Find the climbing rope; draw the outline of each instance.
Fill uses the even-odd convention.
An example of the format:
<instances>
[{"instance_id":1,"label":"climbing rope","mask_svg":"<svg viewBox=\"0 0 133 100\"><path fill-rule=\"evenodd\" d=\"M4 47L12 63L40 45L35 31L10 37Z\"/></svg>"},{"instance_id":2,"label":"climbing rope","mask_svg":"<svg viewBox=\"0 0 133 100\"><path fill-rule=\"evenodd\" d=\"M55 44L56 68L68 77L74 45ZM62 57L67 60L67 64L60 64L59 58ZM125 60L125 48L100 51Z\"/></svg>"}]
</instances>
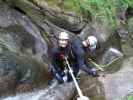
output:
<instances>
[{"instance_id":1,"label":"climbing rope","mask_svg":"<svg viewBox=\"0 0 133 100\"><path fill-rule=\"evenodd\" d=\"M83 95L83 94L78 84L78 82L77 82L72 70L67 59L67 57L65 57L65 60L68 67L70 73L72 77L74 82L79 95L80 96L76 99L79 100L89 100L89 98Z\"/></svg>"},{"instance_id":2,"label":"climbing rope","mask_svg":"<svg viewBox=\"0 0 133 100\"><path fill-rule=\"evenodd\" d=\"M92 59L88 58L88 59L98 70L103 71L105 70L103 69L109 66L113 63L121 58L122 57L118 57L114 59L107 64L105 65L100 65L93 61Z\"/></svg>"}]
</instances>

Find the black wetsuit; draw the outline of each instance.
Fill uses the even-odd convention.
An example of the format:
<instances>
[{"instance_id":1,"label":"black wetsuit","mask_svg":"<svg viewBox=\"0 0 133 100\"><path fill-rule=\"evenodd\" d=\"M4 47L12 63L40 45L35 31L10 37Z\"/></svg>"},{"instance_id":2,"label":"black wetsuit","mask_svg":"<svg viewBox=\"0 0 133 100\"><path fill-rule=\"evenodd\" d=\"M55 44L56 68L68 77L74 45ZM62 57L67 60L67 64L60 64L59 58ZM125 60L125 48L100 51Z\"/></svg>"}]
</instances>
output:
<instances>
[{"instance_id":1,"label":"black wetsuit","mask_svg":"<svg viewBox=\"0 0 133 100\"><path fill-rule=\"evenodd\" d=\"M88 62L86 58L86 53L89 51L89 47L84 47L82 43L82 40L78 39L74 39L76 40L72 41L72 45L73 51L75 54L78 67L82 70L89 74L92 74L92 69L91 71L92 67L88 64Z\"/></svg>"},{"instance_id":2,"label":"black wetsuit","mask_svg":"<svg viewBox=\"0 0 133 100\"><path fill-rule=\"evenodd\" d=\"M64 70L69 68L67 66L67 65L64 58L65 55L68 59L68 61L72 69L75 76L78 74L79 70L75 56L72 50L71 44L69 45L65 48L62 48L58 46L53 47L51 51L52 59L51 71L55 79L57 79L61 84L63 81L63 77L67 74L68 80L69 81L73 80L72 79L71 76L69 72L67 73L64 73Z\"/></svg>"},{"instance_id":3,"label":"black wetsuit","mask_svg":"<svg viewBox=\"0 0 133 100\"><path fill-rule=\"evenodd\" d=\"M71 41L71 43L69 43L69 44L66 48L62 48L58 46L53 47L52 50L51 54L52 56L52 62L51 71L55 79L56 79L60 82L62 83L63 81L63 76L65 75L63 71L65 70L63 69L67 66L66 65L64 61L66 60L63 59L63 55L68 57L68 62L69 62L75 76L78 74L79 70L80 69L84 71L90 75L91 75L95 76L96 74L95 70L91 70L95 68L93 68L89 65L87 60L86 58L86 54L89 49L89 47L84 47L82 43L82 40L78 39L74 39L76 40ZM72 80L70 73L68 75L68 79L69 81Z\"/></svg>"}]
</instances>

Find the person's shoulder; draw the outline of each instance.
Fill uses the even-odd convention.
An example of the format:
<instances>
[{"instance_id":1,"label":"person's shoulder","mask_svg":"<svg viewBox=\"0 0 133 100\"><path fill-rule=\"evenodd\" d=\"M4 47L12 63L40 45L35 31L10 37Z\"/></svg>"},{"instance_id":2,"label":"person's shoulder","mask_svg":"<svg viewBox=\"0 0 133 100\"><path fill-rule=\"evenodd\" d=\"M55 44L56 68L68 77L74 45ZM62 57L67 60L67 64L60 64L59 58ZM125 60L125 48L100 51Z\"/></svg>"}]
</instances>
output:
<instances>
[{"instance_id":1,"label":"person's shoulder","mask_svg":"<svg viewBox=\"0 0 133 100\"><path fill-rule=\"evenodd\" d=\"M72 47L73 51L79 53L83 51L82 45L83 47L82 43L82 39L78 37L77 38L73 40L72 45Z\"/></svg>"},{"instance_id":2,"label":"person's shoulder","mask_svg":"<svg viewBox=\"0 0 133 100\"><path fill-rule=\"evenodd\" d=\"M82 39L81 38L77 36L78 37L73 38L72 41L73 46L74 45L78 45L82 43Z\"/></svg>"}]
</instances>

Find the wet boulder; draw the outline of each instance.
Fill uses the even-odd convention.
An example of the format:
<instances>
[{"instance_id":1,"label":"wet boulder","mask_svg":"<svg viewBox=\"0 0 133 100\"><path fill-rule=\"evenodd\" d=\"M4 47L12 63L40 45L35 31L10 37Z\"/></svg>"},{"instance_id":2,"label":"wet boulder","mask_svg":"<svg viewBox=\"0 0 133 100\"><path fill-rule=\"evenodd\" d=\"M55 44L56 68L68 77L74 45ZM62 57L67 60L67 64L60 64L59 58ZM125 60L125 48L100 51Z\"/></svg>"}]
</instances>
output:
<instances>
[{"instance_id":1,"label":"wet boulder","mask_svg":"<svg viewBox=\"0 0 133 100\"><path fill-rule=\"evenodd\" d=\"M40 38L39 33L41 31L42 34L41 35L43 36L47 43L47 44L46 46L45 43L41 44L37 42L38 44L36 45L38 49L37 49L39 53L43 54L44 51L44 55L45 54L47 50L47 45L48 45L55 44L56 44L58 34L60 33L58 32L65 31L71 34L72 34L69 29L68 31L67 29L68 25L70 29L71 28L73 27L70 27L71 25L67 23L67 24L65 22L67 21L62 21L58 22L58 18L58 17L56 18L52 18L57 16L59 15L55 15L57 14L52 10L47 8L46 5L43 7L42 6L37 4L33 2L25 1L21 0L19 1L13 0L12 2L8 2L6 3L11 3L12 10L15 11L15 15L16 13L20 13L19 14L24 16L25 17L20 19L16 19L21 23L16 23L23 26L30 34L34 35L34 37L37 37L37 41L42 41L42 38ZM75 27L78 27L75 25L79 25L76 23L79 22L79 18L78 21L77 20L76 18L75 20L72 18L68 18L74 20L73 25L71 26ZM65 24L60 24L63 26L57 25L52 21L57 21L56 23L59 24L59 23L63 23ZM60 20L63 18L60 18L61 17L63 17L61 13L59 13L60 16L59 18ZM30 20L25 16L28 15L32 19ZM83 26L81 25L81 26L83 27L79 29L80 30L74 30L77 31L81 30L83 28L84 24ZM36 24L31 23L31 20L34 21L35 23ZM54 13L52 15L50 14L49 16L49 12L50 12ZM24 14L21 13L24 12L26 13L26 15ZM39 28L41 30L38 33ZM11 18L15 16L17 15L12 16ZM28 21L28 23L24 22L27 21ZM66 20L68 19L64 19L62 20ZM38 29L37 27L38 25L39 27ZM12 8L16 7L15 8L15 9ZM68 15L63 15L66 16ZM48 17L51 16L53 17ZM18 22L18 21L14 21L17 22ZM23 23L25 24L20 24ZM66 26L64 25L67 25L67 27ZM9 14L8 16L10 16ZM72 22L71 20L70 22ZM76 20L77 22L75 22ZM74 34L73 36L75 36Z\"/></svg>"},{"instance_id":2,"label":"wet boulder","mask_svg":"<svg viewBox=\"0 0 133 100\"><path fill-rule=\"evenodd\" d=\"M5 95L9 93L13 94L16 91L14 90L23 89L19 87L24 87L22 86L18 86L24 83L25 84L31 84L33 88L40 85L44 85L46 84L48 80L50 75L48 73L48 64L43 62L42 61L42 54L44 58L47 57L47 45L44 39L42 38L40 28L37 27L29 18L24 15L24 13L18 11L8 6L4 3L1 0L0 2L0 28L0 65L1 63L0 70L0 81L0 95L4 94Z\"/></svg>"},{"instance_id":3,"label":"wet boulder","mask_svg":"<svg viewBox=\"0 0 133 100\"><path fill-rule=\"evenodd\" d=\"M54 5L53 5L49 5L49 3L48 3L49 1L45 2L47 1L36 1L38 0L30 1L25 1L21 0L17 1L15 0L11 0L15 3L12 5L14 5L21 9L28 14L33 17L35 17L36 16L37 19L38 14L37 17L36 15L37 14L39 13L39 16L45 15L42 17L41 16L41 20L43 18L44 20L44 18L48 20L53 23L59 27L60 27L72 32L77 32L82 30L86 23L83 20L82 22L80 16L77 15L76 12L72 11L69 10L69 12L66 8L66 10L62 12L61 10L63 9L59 7L57 3L58 2L54 2ZM34 13L35 11L34 15L31 15L33 11ZM53 6L54 6L54 8L53 10ZM23 5L28 5L26 6ZM55 6L56 4L56 8Z\"/></svg>"},{"instance_id":4,"label":"wet boulder","mask_svg":"<svg viewBox=\"0 0 133 100\"><path fill-rule=\"evenodd\" d=\"M123 61L124 55L122 52L115 48L108 48L103 54L101 59L100 62L99 67L100 67L105 71L109 73L112 73L117 71L120 70L121 66Z\"/></svg>"},{"instance_id":5,"label":"wet boulder","mask_svg":"<svg viewBox=\"0 0 133 100\"><path fill-rule=\"evenodd\" d=\"M21 26L13 25L15 26L10 26L5 28L1 28L0 31L1 38L0 36L1 51L2 53L2 45L3 47L3 51L6 51L4 50L15 52L28 54L29 53L34 54L35 52L35 38L31 35L26 32Z\"/></svg>"},{"instance_id":6,"label":"wet boulder","mask_svg":"<svg viewBox=\"0 0 133 100\"><path fill-rule=\"evenodd\" d=\"M14 93L16 88L21 84L29 84L34 88L41 85L46 85L50 77L48 76L50 76L45 68L47 66L43 64L41 64L34 59L33 58L21 55L11 52L2 52L4 53L0 53L0 95L6 95L8 93Z\"/></svg>"},{"instance_id":7,"label":"wet boulder","mask_svg":"<svg viewBox=\"0 0 133 100\"><path fill-rule=\"evenodd\" d=\"M122 43L122 48L123 52L125 55L126 56L133 56L133 51L132 53L133 47L133 27L132 29L133 25L133 18L131 18L127 20L127 24L128 32L129 32L127 37L125 41L125 42Z\"/></svg>"},{"instance_id":8,"label":"wet boulder","mask_svg":"<svg viewBox=\"0 0 133 100\"><path fill-rule=\"evenodd\" d=\"M129 37L130 46L133 48L133 27L132 29L133 25L133 17L128 20L128 25Z\"/></svg>"},{"instance_id":9,"label":"wet boulder","mask_svg":"<svg viewBox=\"0 0 133 100\"><path fill-rule=\"evenodd\" d=\"M9 31L17 32L17 33L22 35L20 36L23 36L27 34L27 37L25 36L26 39L24 40L28 42L33 39L30 38L34 37L34 46L36 50L35 50L37 55L41 55L39 56L47 54L47 45L44 39L42 38L40 29L25 15L25 13L23 13L8 6L5 3L1 2L0 3L0 20L1 18L0 23L0 27L2 28L6 28L11 30ZM28 45L26 44L25 44L26 46Z\"/></svg>"},{"instance_id":10,"label":"wet boulder","mask_svg":"<svg viewBox=\"0 0 133 100\"><path fill-rule=\"evenodd\" d=\"M79 84L82 91L84 95L90 98L90 100L107 100L105 98L104 87L103 87L101 82L96 78L98 77L94 77L90 76L86 73L82 73L80 76ZM74 98L73 100L76 100L77 96L78 98L78 93Z\"/></svg>"},{"instance_id":11,"label":"wet boulder","mask_svg":"<svg viewBox=\"0 0 133 100\"><path fill-rule=\"evenodd\" d=\"M47 18L47 19L51 21L51 22L60 27L70 31L73 32L78 32L82 30L86 23L82 21L81 21L80 17L76 15L76 14L71 12L70 14L65 14L56 12L52 12L54 13L50 15L49 13L49 16L46 12Z\"/></svg>"},{"instance_id":12,"label":"wet boulder","mask_svg":"<svg viewBox=\"0 0 133 100\"><path fill-rule=\"evenodd\" d=\"M104 77L99 77L100 82L102 83L105 91L106 100L127 100L126 98L128 95L133 93L133 77L131 77L133 73L133 66L132 68L133 62L133 57L129 57L125 59L124 58L123 63L120 70L112 74L106 74L106 76Z\"/></svg>"}]
</instances>

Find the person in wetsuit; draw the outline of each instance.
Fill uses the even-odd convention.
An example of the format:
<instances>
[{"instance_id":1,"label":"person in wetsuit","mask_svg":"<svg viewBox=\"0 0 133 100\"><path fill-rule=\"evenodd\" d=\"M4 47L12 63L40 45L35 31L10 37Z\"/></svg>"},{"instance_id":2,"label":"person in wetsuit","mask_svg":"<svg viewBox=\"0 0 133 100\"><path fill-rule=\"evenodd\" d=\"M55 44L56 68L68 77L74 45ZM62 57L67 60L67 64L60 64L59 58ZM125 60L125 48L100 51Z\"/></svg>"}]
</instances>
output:
<instances>
[{"instance_id":1,"label":"person in wetsuit","mask_svg":"<svg viewBox=\"0 0 133 100\"><path fill-rule=\"evenodd\" d=\"M74 57L73 52L72 50L70 41L69 34L65 32L61 32L58 37L58 45L54 46L51 51L52 59L51 72L53 76L56 80L58 80L59 83L62 83L68 81L66 82L71 81L72 81L72 78L69 72L67 65L65 61L65 57L67 57L68 61L69 62L71 67L73 71L73 74L76 76L78 74L79 70L78 66L76 62L75 55Z\"/></svg>"},{"instance_id":2,"label":"person in wetsuit","mask_svg":"<svg viewBox=\"0 0 133 100\"><path fill-rule=\"evenodd\" d=\"M84 41L76 40L70 42L69 34L65 32L61 32L58 37L58 45L54 46L51 51L52 64L50 70L51 68L51 72L54 78L60 83L72 81L72 78L69 72L67 65L65 61L65 57L67 57L68 61L69 62L71 67L73 71L73 73L75 76L76 77L79 71L79 69L80 69L86 72L90 75L91 74L92 76L96 76L96 72L95 68L91 68L88 64L85 58L85 55L87 51L87 49L91 49L91 50L96 48L97 41L96 37L94 40L92 37L88 37L88 39Z\"/></svg>"}]
</instances>

